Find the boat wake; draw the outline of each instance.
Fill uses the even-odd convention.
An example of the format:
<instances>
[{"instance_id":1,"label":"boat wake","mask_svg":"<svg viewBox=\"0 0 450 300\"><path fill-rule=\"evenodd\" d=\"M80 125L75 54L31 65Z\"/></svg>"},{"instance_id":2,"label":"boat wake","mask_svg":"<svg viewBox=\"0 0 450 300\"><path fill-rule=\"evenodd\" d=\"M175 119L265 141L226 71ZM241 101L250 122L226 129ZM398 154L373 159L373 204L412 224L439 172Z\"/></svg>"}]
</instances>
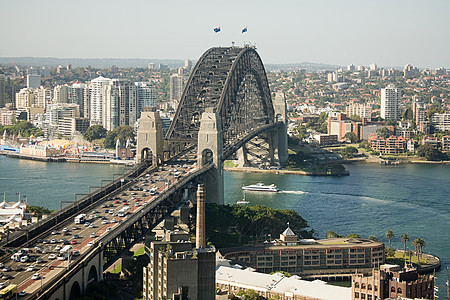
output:
<instances>
[{"instance_id":1,"label":"boat wake","mask_svg":"<svg viewBox=\"0 0 450 300\"><path fill-rule=\"evenodd\" d=\"M282 190L278 192L280 193L295 194L305 194L309 192L301 191L286 191Z\"/></svg>"}]
</instances>

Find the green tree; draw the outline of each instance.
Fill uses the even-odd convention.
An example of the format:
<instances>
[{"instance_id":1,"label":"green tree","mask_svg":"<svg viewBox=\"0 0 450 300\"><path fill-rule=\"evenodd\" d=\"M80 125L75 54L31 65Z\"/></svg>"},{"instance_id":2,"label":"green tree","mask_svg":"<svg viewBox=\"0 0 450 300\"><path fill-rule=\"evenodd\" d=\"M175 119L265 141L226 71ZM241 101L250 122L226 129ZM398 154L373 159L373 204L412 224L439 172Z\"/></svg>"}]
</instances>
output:
<instances>
[{"instance_id":1,"label":"green tree","mask_svg":"<svg viewBox=\"0 0 450 300\"><path fill-rule=\"evenodd\" d=\"M402 119L405 120L412 120L413 118L413 112L411 107L409 107L403 112L402 117Z\"/></svg>"},{"instance_id":2,"label":"green tree","mask_svg":"<svg viewBox=\"0 0 450 300\"><path fill-rule=\"evenodd\" d=\"M377 135L378 135L384 138L388 138L391 134L391 130L387 127L383 127L376 130Z\"/></svg>"},{"instance_id":3,"label":"green tree","mask_svg":"<svg viewBox=\"0 0 450 300\"><path fill-rule=\"evenodd\" d=\"M352 146L347 146L349 147L346 147L340 152L343 157L346 158L352 158L358 153L358 149L357 148Z\"/></svg>"},{"instance_id":4,"label":"green tree","mask_svg":"<svg viewBox=\"0 0 450 300\"><path fill-rule=\"evenodd\" d=\"M429 143L425 143L417 148L416 153L417 155L421 157L425 157L428 161L436 161L444 159L445 157L442 153L442 152L438 150L435 146Z\"/></svg>"},{"instance_id":5,"label":"green tree","mask_svg":"<svg viewBox=\"0 0 450 300\"><path fill-rule=\"evenodd\" d=\"M127 139L130 139L130 141L134 141L135 136L133 127L126 125L117 127L113 130L108 132L105 138L104 143L104 147L107 148L111 149L115 148L117 140L120 140L121 145L125 145Z\"/></svg>"},{"instance_id":6,"label":"green tree","mask_svg":"<svg viewBox=\"0 0 450 300\"><path fill-rule=\"evenodd\" d=\"M373 241L378 241L378 238L374 235L372 235L367 238Z\"/></svg>"},{"instance_id":7,"label":"green tree","mask_svg":"<svg viewBox=\"0 0 450 300\"><path fill-rule=\"evenodd\" d=\"M347 234L347 238L360 238L359 234L353 233L348 235Z\"/></svg>"},{"instance_id":8,"label":"green tree","mask_svg":"<svg viewBox=\"0 0 450 300\"><path fill-rule=\"evenodd\" d=\"M105 128L104 128L100 125L92 125L94 126L90 126L83 134L83 136L87 141L92 142L93 140L100 139L106 137L107 132Z\"/></svg>"},{"instance_id":9,"label":"green tree","mask_svg":"<svg viewBox=\"0 0 450 300\"><path fill-rule=\"evenodd\" d=\"M333 231L328 231L325 236L327 239L332 238L337 238L339 237L337 233Z\"/></svg>"},{"instance_id":10,"label":"green tree","mask_svg":"<svg viewBox=\"0 0 450 300\"><path fill-rule=\"evenodd\" d=\"M385 236L388 240L389 242L389 246L387 247L391 248L391 241L395 236L393 231L391 230L387 230L386 234L385 235Z\"/></svg>"},{"instance_id":11,"label":"green tree","mask_svg":"<svg viewBox=\"0 0 450 300\"><path fill-rule=\"evenodd\" d=\"M407 233L403 233L401 237L401 240L404 244L404 251L405 263L406 261L406 243L408 242L410 238L408 234Z\"/></svg>"},{"instance_id":12,"label":"green tree","mask_svg":"<svg viewBox=\"0 0 450 300\"><path fill-rule=\"evenodd\" d=\"M415 252L411 250L407 250L409 251L406 251L405 255L407 256L405 257L409 257L409 263L411 266L412 262L412 257L414 253Z\"/></svg>"},{"instance_id":13,"label":"green tree","mask_svg":"<svg viewBox=\"0 0 450 300\"><path fill-rule=\"evenodd\" d=\"M387 258L394 258L395 256L395 250L392 248L389 247L385 249L385 253Z\"/></svg>"},{"instance_id":14,"label":"green tree","mask_svg":"<svg viewBox=\"0 0 450 300\"><path fill-rule=\"evenodd\" d=\"M397 121L394 119L389 119L385 120L385 125L390 126L395 126L397 125Z\"/></svg>"},{"instance_id":15,"label":"green tree","mask_svg":"<svg viewBox=\"0 0 450 300\"><path fill-rule=\"evenodd\" d=\"M359 137L353 132L347 132L344 136L345 140L353 144L354 143L360 142L359 141Z\"/></svg>"}]
</instances>

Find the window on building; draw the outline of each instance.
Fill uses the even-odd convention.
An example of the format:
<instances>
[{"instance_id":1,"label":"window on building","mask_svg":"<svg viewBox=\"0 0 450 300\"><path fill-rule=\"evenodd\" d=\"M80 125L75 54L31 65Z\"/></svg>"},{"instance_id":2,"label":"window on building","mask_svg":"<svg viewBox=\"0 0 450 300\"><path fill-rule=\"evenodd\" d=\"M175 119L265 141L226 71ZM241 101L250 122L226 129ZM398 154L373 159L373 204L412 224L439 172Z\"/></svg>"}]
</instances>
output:
<instances>
[{"instance_id":1,"label":"window on building","mask_svg":"<svg viewBox=\"0 0 450 300\"><path fill-rule=\"evenodd\" d=\"M374 286L374 291L377 291L378 289L376 283Z\"/></svg>"},{"instance_id":2,"label":"window on building","mask_svg":"<svg viewBox=\"0 0 450 300\"><path fill-rule=\"evenodd\" d=\"M368 290L372 290L372 285L370 284L368 284L367 288Z\"/></svg>"},{"instance_id":3,"label":"window on building","mask_svg":"<svg viewBox=\"0 0 450 300\"><path fill-rule=\"evenodd\" d=\"M365 289L366 287L367 286L363 283L361 283L361 289Z\"/></svg>"},{"instance_id":4,"label":"window on building","mask_svg":"<svg viewBox=\"0 0 450 300\"><path fill-rule=\"evenodd\" d=\"M391 292L394 293L395 293L396 289L395 291L395 287L391 287Z\"/></svg>"},{"instance_id":5,"label":"window on building","mask_svg":"<svg viewBox=\"0 0 450 300\"><path fill-rule=\"evenodd\" d=\"M397 293L401 294L402 293L402 289L400 287L397 289Z\"/></svg>"},{"instance_id":6,"label":"window on building","mask_svg":"<svg viewBox=\"0 0 450 300\"><path fill-rule=\"evenodd\" d=\"M367 295L367 300L373 300L373 299L372 295Z\"/></svg>"},{"instance_id":7,"label":"window on building","mask_svg":"<svg viewBox=\"0 0 450 300\"><path fill-rule=\"evenodd\" d=\"M359 292L355 292L355 298L359 298Z\"/></svg>"},{"instance_id":8,"label":"window on building","mask_svg":"<svg viewBox=\"0 0 450 300\"><path fill-rule=\"evenodd\" d=\"M357 282L355 282L355 288L359 288L359 283Z\"/></svg>"},{"instance_id":9,"label":"window on building","mask_svg":"<svg viewBox=\"0 0 450 300\"><path fill-rule=\"evenodd\" d=\"M361 299L366 299L366 294L362 293L361 294Z\"/></svg>"}]
</instances>

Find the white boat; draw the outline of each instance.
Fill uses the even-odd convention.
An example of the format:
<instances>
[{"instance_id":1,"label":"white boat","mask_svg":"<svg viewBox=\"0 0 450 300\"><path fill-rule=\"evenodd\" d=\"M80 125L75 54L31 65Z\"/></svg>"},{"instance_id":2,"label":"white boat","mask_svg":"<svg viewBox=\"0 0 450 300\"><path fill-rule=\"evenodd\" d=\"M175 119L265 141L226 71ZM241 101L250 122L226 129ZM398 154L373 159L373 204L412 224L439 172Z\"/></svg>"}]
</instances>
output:
<instances>
[{"instance_id":1,"label":"white boat","mask_svg":"<svg viewBox=\"0 0 450 300\"><path fill-rule=\"evenodd\" d=\"M236 204L249 204L249 202L245 200L245 190L243 193L243 199L239 201L236 202Z\"/></svg>"},{"instance_id":2,"label":"white boat","mask_svg":"<svg viewBox=\"0 0 450 300\"><path fill-rule=\"evenodd\" d=\"M273 185L275 184L268 185L270 186L265 185L262 183L256 183L258 184L250 185L242 187L243 190L252 191L271 192L278 192L277 186Z\"/></svg>"}]
</instances>

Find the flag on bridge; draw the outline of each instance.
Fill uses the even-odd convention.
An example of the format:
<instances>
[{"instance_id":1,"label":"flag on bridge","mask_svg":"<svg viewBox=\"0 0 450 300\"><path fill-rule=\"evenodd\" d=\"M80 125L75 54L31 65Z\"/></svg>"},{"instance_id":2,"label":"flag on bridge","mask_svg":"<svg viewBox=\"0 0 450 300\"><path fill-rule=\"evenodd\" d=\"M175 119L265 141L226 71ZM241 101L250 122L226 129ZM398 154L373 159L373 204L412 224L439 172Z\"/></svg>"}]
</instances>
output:
<instances>
[{"instance_id":1,"label":"flag on bridge","mask_svg":"<svg viewBox=\"0 0 450 300\"><path fill-rule=\"evenodd\" d=\"M213 29L215 33L217 33L221 31L221 28L219 27L217 27Z\"/></svg>"},{"instance_id":2,"label":"flag on bridge","mask_svg":"<svg viewBox=\"0 0 450 300\"><path fill-rule=\"evenodd\" d=\"M242 29L242 33L248 32L247 31L247 25L246 27Z\"/></svg>"}]
</instances>

